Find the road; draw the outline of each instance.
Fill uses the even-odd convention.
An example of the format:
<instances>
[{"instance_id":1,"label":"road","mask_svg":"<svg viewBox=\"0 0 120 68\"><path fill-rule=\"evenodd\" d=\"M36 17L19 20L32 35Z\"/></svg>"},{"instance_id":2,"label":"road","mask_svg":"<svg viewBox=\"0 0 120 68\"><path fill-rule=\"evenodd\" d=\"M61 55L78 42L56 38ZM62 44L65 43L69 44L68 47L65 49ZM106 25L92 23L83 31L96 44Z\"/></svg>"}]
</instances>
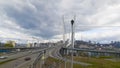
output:
<instances>
[{"instance_id":1,"label":"road","mask_svg":"<svg viewBox=\"0 0 120 68\"><path fill-rule=\"evenodd\" d=\"M32 65L36 58L37 58L41 51L46 50L50 51L48 50L53 48L55 47L49 47L51 48L46 48L34 50L30 51L31 50L28 51L20 52L12 54L8 55L10 56L6 55L7 56L9 57L6 59L0 59L0 62L9 61L7 60L16 59L11 61L10 61L6 63L0 65L0 68L29 68L30 66L31 65ZM25 57L31 57L31 60L27 61L24 60Z\"/></svg>"},{"instance_id":2,"label":"road","mask_svg":"<svg viewBox=\"0 0 120 68\"><path fill-rule=\"evenodd\" d=\"M29 52L28 51L16 53L9 55L4 55L8 57L5 59L0 59L0 62L6 61L11 59L15 59L23 56L29 54Z\"/></svg>"},{"instance_id":3,"label":"road","mask_svg":"<svg viewBox=\"0 0 120 68\"><path fill-rule=\"evenodd\" d=\"M54 58L68 62L71 62L71 60L63 57L60 55L59 51L61 47L62 46L60 46L53 48L50 52L50 56ZM82 65L87 66L87 65L91 65L92 64L81 62L73 61L73 63Z\"/></svg>"},{"instance_id":4,"label":"road","mask_svg":"<svg viewBox=\"0 0 120 68\"><path fill-rule=\"evenodd\" d=\"M24 57L20 60L23 60L23 62L14 68L28 68L32 65L36 58L39 54L40 53L35 53L37 54L31 54L33 55L25 56L27 57L31 57L31 60L27 61L24 60L24 58L26 58Z\"/></svg>"},{"instance_id":5,"label":"road","mask_svg":"<svg viewBox=\"0 0 120 68\"><path fill-rule=\"evenodd\" d=\"M30 66L31 65L32 65L35 60L38 56L41 51L46 50L47 50L46 55L46 57L50 56L51 57L65 61L70 62L72 61L70 59L66 59L60 55L59 51L61 47L61 44L59 44L59 45L54 47L48 48L44 48L39 50L35 50L31 52L31 51L20 52L15 54L9 55L9 58L1 60L0 61L0 62L12 59L16 59L15 58L17 59L3 64L1 66L0 64L0 68L29 68ZM85 66L86 65L90 65L90 64L82 62L79 62L73 61L73 63L80 64ZM31 57L31 60L27 61L24 60L25 57ZM41 61L37 64L41 64L39 63L43 61Z\"/></svg>"},{"instance_id":6,"label":"road","mask_svg":"<svg viewBox=\"0 0 120 68\"><path fill-rule=\"evenodd\" d=\"M23 67L27 68L30 64L32 64L38 55L39 53L42 49L38 50L33 50L32 52L30 51L20 52L15 54L9 55L7 59L0 59L0 62L3 62L9 60L14 59L16 60L10 61L8 62L0 65L0 68L25 68ZM25 61L24 58L26 57L31 57L31 60L29 61Z\"/></svg>"},{"instance_id":7,"label":"road","mask_svg":"<svg viewBox=\"0 0 120 68\"><path fill-rule=\"evenodd\" d=\"M17 59L4 64L0 65L0 68L23 68L22 66L25 66L23 67L26 68L28 67L28 65L25 65L29 63L30 66L30 63L32 63L34 59L35 59L38 54L33 54L31 55L25 56L21 58L19 58ZM23 60L27 57L31 57L31 59L32 60L28 61Z\"/></svg>"}]
</instances>

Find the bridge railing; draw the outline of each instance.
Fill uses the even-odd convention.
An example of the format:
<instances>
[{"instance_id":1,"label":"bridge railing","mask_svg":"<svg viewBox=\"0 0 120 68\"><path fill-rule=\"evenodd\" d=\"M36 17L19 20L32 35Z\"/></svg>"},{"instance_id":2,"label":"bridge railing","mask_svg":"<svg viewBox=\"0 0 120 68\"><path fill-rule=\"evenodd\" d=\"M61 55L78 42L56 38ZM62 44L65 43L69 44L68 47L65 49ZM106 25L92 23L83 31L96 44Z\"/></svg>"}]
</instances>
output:
<instances>
[{"instance_id":1,"label":"bridge railing","mask_svg":"<svg viewBox=\"0 0 120 68\"><path fill-rule=\"evenodd\" d=\"M40 51L39 50L39 55L37 57L34 61L32 65L31 64L29 68L38 68L36 67L37 65L40 61L44 53L46 53L46 49L47 50L55 47L48 47L50 48L45 48Z\"/></svg>"},{"instance_id":2,"label":"bridge railing","mask_svg":"<svg viewBox=\"0 0 120 68\"><path fill-rule=\"evenodd\" d=\"M37 58L35 60L32 65L32 68L36 68L37 63L38 63L41 58L43 54L43 52L41 51Z\"/></svg>"}]
</instances>

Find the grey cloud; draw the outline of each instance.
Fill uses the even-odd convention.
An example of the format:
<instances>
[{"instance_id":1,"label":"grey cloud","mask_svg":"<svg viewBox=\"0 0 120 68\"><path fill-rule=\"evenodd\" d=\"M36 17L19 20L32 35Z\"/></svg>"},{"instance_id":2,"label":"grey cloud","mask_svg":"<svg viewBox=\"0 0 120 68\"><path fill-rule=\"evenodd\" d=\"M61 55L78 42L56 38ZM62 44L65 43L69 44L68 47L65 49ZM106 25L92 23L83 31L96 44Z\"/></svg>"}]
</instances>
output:
<instances>
[{"instance_id":1,"label":"grey cloud","mask_svg":"<svg viewBox=\"0 0 120 68\"><path fill-rule=\"evenodd\" d=\"M4 8L6 9L4 9L8 16L13 18L16 22L17 24L21 26L21 27L25 29L32 34L41 36L45 38L45 37L49 37L54 35L59 33L53 32L55 31L53 30L58 28L54 28L57 24L57 22L53 20L57 20L56 14L55 13L53 9L55 8L48 8L49 6L48 4L48 7L43 7L46 5L44 4L42 5L40 4L41 5L37 4L33 5L35 6L36 9L37 7L37 11L35 14L32 9L28 7L24 7L21 12L20 10L19 12L19 10L15 8L17 6L8 6ZM44 26L43 23L47 25L44 27L42 26ZM19 9L19 6L18 7ZM35 34L36 33L38 34Z\"/></svg>"},{"instance_id":2,"label":"grey cloud","mask_svg":"<svg viewBox=\"0 0 120 68\"><path fill-rule=\"evenodd\" d=\"M99 24L98 20L94 22L94 19L101 19L97 14L99 13L102 15L105 15L100 13L100 10L101 11L105 11L106 8L113 5L119 5L120 3L120 1L118 0L34 0L36 1L32 0L23 1L25 0L18 1L12 0L12 1L8 3L5 0L6 4L2 3L4 4L0 5L2 9L0 9L1 10L5 12L8 17L8 18L12 18L16 24L20 26L21 29L17 29L15 30L14 25L13 28L15 31L19 31L22 33L24 33L28 34L32 36L38 36L46 39L47 38L51 38L56 35L62 34L62 28L61 30L62 24L62 15L66 15L65 20L67 32L68 34L70 31L70 20L72 19L72 15L76 14L76 32L87 31L89 31L93 29L100 28L94 26L92 27L88 25L97 25ZM97 15L96 17L94 18L91 17L95 15ZM112 22L116 22L116 19L112 21L110 20ZM108 24L110 23L102 22ZM71 15L70 17L68 16Z\"/></svg>"}]
</instances>

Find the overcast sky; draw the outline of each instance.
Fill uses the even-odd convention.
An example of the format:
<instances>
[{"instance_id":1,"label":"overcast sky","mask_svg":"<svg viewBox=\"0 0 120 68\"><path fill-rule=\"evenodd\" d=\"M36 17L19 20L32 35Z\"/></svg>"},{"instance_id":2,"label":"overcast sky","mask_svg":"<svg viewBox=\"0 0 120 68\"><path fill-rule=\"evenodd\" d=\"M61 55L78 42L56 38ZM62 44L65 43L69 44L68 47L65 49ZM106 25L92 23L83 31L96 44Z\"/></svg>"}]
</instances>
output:
<instances>
[{"instance_id":1,"label":"overcast sky","mask_svg":"<svg viewBox=\"0 0 120 68\"><path fill-rule=\"evenodd\" d=\"M0 0L0 40L10 40L8 39L17 40L15 39L24 40L28 40L32 38L32 37L36 37L42 40L55 39L60 39L63 37L59 35L61 35L63 31L63 24L62 19L64 14L64 19L67 35L70 31L70 20L73 19L74 15L76 15L75 26L75 31L76 33L75 38L80 40L81 39L85 40L102 41L120 40L120 0Z\"/></svg>"}]
</instances>

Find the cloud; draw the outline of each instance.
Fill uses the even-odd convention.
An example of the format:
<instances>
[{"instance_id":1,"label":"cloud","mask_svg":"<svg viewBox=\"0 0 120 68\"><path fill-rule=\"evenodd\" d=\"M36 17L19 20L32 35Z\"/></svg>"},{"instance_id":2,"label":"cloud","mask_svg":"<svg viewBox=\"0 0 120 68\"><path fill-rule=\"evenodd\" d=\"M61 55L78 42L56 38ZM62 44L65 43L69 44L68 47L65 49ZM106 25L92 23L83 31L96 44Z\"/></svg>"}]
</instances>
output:
<instances>
[{"instance_id":1,"label":"cloud","mask_svg":"<svg viewBox=\"0 0 120 68\"><path fill-rule=\"evenodd\" d=\"M51 10L52 7L48 6L47 8L46 6L44 7L45 4L42 5L42 2L38 2L38 3L33 1L29 1L29 0L24 2L23 0L19 1L13 0L9 3L6 2L8 1L3 1L2 6L3 9L1 9L5 14L0 13L2 14L1 16L5 15L6 13L6 17L10 18L14 20L14 21L11 23L13 28L15 26L16 28L16 25L14 25L13 26L14 22L15 22L16 23L15 24L19 25L20 29L25 29L22 31L26 33L29 32L29 34L33 34L33 36L35 35L40 36L44 38L48 38L54 35L58 32L57 29L54 29L58 27L55 26L59 25L59 23L57 24L54 23L54 18L51 16L54 16L54 13L49 12L49 8ZM3 24L4 22L2 20L5 20L3 19L1 20L3 23L0 24ZM48 27L51 26L53 27ZM54 27L55 27L55 28L51 28ZM43 2L44 4L44 1Z\"/></svg>"},{"instance_id":2,"label":"cloud","mask_svg":"<svg viewBox=\"0 0 120 68\"><path fill-rule=\"evenodd\" d=\"M73 19L73 16L76 15L75 25L76 31L78 38L76 39L80 39L80 35L81 31L83 34L84 32L90 35L90 37L86 36L87 37L89 37L85 39L90 39L94 38L94 37L99 35L99 33L100 32L96 33L93 32L102 31L104 30L101 28L105 28L113 30L113 28L120 25L119 21L120 21L119 17L120 17L119 11L120 13L120 0L49 0L51 1L47 0L13 0L7 1L9 0L0 0L0 33L1 31L0 37L5 38L11 38L28 39L33 36L38 37L45 40L46 39L59 39L62 37L57 37L62 34L63 30L62 26L62 17L64 14L64 20L66 28L66 32L69 33L70 33L70 27L71 29L70 20ZM101 40L105 38L104 37L106 37L110 38L114 40L118 33L116 32L110 34L112 34L112 37L107 34L108 33L102 33L106 35L103 37L103 35L98 38L99 37L97 37L98 41L100 38ZM104 31L109 33L109 30L106 30ZM110 26L114 26L114 27L110 27ZM118 27L115 29L119 29Z\"/></svg>"},{"instance_id":3,"label":"cloud","mask_svg":"<svg viewBox=\"0 0 120 68\"><path fill-rule=\"evenodd\" d=\"M120 40L119 35L120 37L120 32L119 31L120 29L117 27L113 27L115 28L101 28L103 29L99 28L89 31L80 32L76 33L76 36L75 36L77 40L79 39L89 41L90 40L98 42L108 42L113 41Z\"/></svg>"}]
</instances>

